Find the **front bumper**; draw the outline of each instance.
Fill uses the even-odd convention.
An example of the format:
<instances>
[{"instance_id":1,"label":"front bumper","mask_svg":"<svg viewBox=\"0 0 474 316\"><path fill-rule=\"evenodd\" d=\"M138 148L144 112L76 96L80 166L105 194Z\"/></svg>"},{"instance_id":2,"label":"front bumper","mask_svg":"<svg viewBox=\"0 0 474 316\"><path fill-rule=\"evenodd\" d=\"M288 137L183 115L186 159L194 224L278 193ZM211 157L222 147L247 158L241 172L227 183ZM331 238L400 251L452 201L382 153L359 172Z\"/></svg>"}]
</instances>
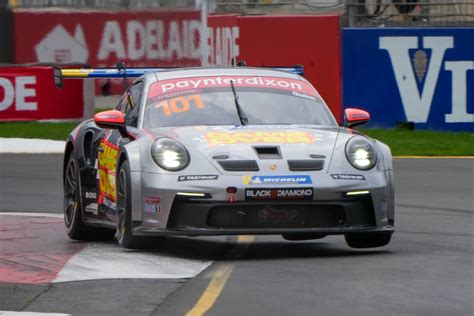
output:
<instances>
[{"instance_id":1,"label":"front bumper","mask_svg":"<svg viewBox=\"0 0 474 316\"><path fill-rule=\"evenodd\" d=\"M243 193L246 187L241 181L242 177L238 176L238 181L230 181L226 178L210 182L194 182L184 186L168 175L165 182L155 174L142 173L140 190L134 190L134 198L140 197L133 206L134 220L133 235L187 235L191 236L206 235L267 234L306 233L343 234L354 232L393 232L393 217L387 216L394 213L389 208L387 187L384 172L366 176L367 181L336 181L319 173L317 185L313 185L314 195L312 200L280 200L246 201ZM160 209L159 213L147 213L143 200L151 196L160 198ZM235 203L228 203L225 188L232 185L238 189ZM209 195L202 198L179 196L176 192L203 192ZM367 190L370 194L349 196L344 193L352 190ZM284 186L286 188L299 186Z\"/></svg>"}]
</instances>

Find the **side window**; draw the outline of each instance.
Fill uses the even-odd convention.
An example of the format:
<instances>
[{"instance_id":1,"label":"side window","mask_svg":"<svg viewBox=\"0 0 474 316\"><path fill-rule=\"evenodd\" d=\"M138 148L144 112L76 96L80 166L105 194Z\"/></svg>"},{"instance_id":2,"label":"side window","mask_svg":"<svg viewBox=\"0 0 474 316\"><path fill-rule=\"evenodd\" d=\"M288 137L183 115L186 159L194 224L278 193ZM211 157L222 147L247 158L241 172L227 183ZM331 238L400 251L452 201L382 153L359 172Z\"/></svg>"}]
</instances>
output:
<instances>
[{"instance_id":1,"label":"side window","mask_svg":"<svg viewBox=\"0 0 474 316\"><path fill-rule=\"evenodd\" d=\"M128 91L122 95L118 104L115 108L117 110L125 113L125 111L124 111L126 106Z\"/></svg>"},{"instance_id":2,"label":"side window","mask_svg":"<svg viewBox=\"0 0 474 316\"><path fill-rule=\"evenodd\" d=\"M127 94L126 111L122 111L126 114L126 124L132 126L136 127L138 123L138 118L141 99L144 84L141 80L131 86Z\"/></svg>"}]
</instances>

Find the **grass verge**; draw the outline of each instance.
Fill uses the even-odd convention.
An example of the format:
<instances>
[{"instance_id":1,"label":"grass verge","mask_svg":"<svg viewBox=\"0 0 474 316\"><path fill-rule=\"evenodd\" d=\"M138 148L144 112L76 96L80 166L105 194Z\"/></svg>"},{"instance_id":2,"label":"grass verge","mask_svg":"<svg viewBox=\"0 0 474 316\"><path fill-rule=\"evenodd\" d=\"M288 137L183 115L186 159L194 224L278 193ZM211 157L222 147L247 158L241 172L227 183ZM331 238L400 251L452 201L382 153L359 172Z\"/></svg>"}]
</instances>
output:
<instances>
[{"instance_id":1,"label":"grass verge","mask_svg":"<svg viewBox=\"0 0 474 316\"><path fill-rule=\"evenodd\" d=\"M362 132L389 145L394 156L474 156L474 133L464 132L455 132L417 131L411 131L384 129L361 129ZM40 138L44 139L65 140L69 132L78 125L78 122L62 122L58 123L48 122L5 122L0 124L0 137Z\"/></svg>"},{"instance_id":2,"label":"grass verge","mask_svg":"<svg viewBox=\"0 0 474 316\"><path fill-rule=\"evenodd\" d=\"M361 129L361 131L372 137L385 143L390 147L393 155L398 156L474 156L474 133L466 132L447 132L427 131L421 130L415 131L380 129Z\"/></svg>"},{"instance_id":3,"label":"grass verge","mask_svg":"<svg viewBox=\"0 0 474 316\"><path fill-rule=\"evenodd\" d=\"M77 126L79 122L7 122L0 122L0 137L7 137L30 138L34 138L58 140L65 140L70 132Z\"/></svg>"}]
</instances>

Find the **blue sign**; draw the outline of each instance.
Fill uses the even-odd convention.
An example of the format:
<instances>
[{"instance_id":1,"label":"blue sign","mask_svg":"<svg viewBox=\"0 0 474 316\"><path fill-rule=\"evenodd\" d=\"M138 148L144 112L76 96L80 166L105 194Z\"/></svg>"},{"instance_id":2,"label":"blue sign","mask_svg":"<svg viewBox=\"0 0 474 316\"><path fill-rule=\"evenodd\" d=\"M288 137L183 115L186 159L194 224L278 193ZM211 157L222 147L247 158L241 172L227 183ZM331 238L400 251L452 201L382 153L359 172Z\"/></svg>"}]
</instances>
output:
<instances>
[{"instance_id":1,"label":"blue sign","mask_svg":"<svg viewBox=\"0 0 474 316\"><path fill-rule=\"evenodd\" d=\"M353 107L364 109L371 113L371 122L369 127L394 127L397 121L405 121L414 122L417 129L428 129L462 131L474 131L474 28L378 28L356 29L349 28L343 30L343 100L344 108Z\"/></svg>"},{"instance_id":2,"label":"blue sign","mask_svg":"<svg viewBox=\"0 0 474 316\"><path fill-rule=\"evenodd\" d=\"M289 176L281 175L274 176L244 176L244 185L271 185L292 184L312 184L311 176L305 175L293 175Z\"/></svg>"}]
</instances>

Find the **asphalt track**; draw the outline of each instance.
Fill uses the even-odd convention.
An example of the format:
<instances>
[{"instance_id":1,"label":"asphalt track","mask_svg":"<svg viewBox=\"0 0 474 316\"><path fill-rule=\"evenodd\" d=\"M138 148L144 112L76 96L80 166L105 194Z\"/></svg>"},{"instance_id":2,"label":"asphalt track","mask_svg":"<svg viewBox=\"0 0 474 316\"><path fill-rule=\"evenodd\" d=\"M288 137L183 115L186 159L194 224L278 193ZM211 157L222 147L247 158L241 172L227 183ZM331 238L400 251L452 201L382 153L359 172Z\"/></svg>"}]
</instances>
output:
<instances>
[{"instance_id":1,"label":"asphalt track","mask_svg":"<svg viewBox=\"0 0 474 316\"><path fill-rule=\"evenodd\" d=\"M15 280L15 274L0 275L0 310L60 313L79 315L182 315L198 315L209 308L208 315L474 315L474 277L473 253L474 241L474 159L399 159L395 161L396 189L396 232L389 246L374 250L354 250L347 247L341 237L335 236L308 242L288 242L278 236L193 238L169 238L163 248L146 252L124 252L111 242L87 244L71 242L65 237L60 218L25 219L15 224L20 226L15 230L10 216L0 216L0 266L6 267L5 261L10 258L11 269L17 268L13 259L36 260L24 266L37 274L37 282ZM35 212L60 213L62 205L61 186L61 155L24 155L0 154L0 212ZM47 281L48 268L60 263L62 256L85 250L96 254L97 266L108 272L110 262L100 261L101 257L128 261L147 262L146 270L152 278L133 277L134 267L121 265L123 277L112 279L101 279L99 274L89 279L74 258L68 261L69 273L63 273L63 279ZM176 267L176 277L169 271L164 271L167 262ZM84 276L75 281L68 277L72 272L72 277ZM31 228L27 231L20 228L22 224ZM194 277L192 271L201 272Z\"/></svg>"}]
</instances>

